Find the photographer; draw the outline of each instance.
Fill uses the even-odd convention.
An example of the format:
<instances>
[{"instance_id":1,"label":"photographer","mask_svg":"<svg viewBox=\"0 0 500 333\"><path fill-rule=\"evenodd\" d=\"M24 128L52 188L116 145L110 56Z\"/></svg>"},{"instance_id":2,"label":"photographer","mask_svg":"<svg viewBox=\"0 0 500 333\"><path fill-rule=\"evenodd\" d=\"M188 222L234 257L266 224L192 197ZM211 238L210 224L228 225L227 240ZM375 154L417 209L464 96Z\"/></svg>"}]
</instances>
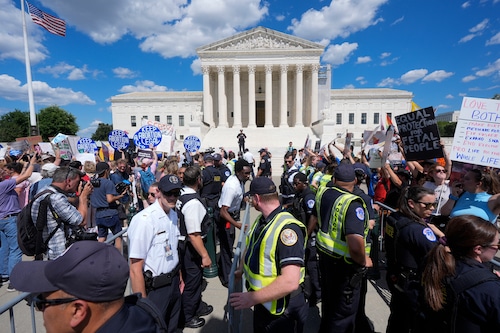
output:
<instances>
[{"instance_id":1,"label":"photographer","mask_svg":"<svg viewBox=\"0 0 500 333\"><path fill-rule=\"evenodd\" d=\"M129 180L130 176L126 159L119 159L117 162L117 168L115 172L110 175L110 179L115 185L115 186L121 183L123 184L130 184ZM131 200L131 196L126 192L125 192L124 196L119 200L120 204L118 208L119 216L121 221L125 223L127 218L127 213L128 215Z\"/></svg>"},{"instance_id":2,"label":"photographer","mask_svg":"<svg viewBox=\"0 0 500 333\"><path fill-rule=\"evenodd\" d=\"M101 243L105 241L109 230L114 234L116 234L122 230L122 226L117 209L118 205L116 201L124 197L126 190L119 194L116 192L115 185L109 178L110 168L107 162L99 162L96 166L96 176L99 178L94 178L90 181L94 189L90 197L91 204L96 210L96 223L98 227L98 239ZM120 252L122 248L122 241L120 237L115 240L115 246Z\"/></svg>"}]
</instances>

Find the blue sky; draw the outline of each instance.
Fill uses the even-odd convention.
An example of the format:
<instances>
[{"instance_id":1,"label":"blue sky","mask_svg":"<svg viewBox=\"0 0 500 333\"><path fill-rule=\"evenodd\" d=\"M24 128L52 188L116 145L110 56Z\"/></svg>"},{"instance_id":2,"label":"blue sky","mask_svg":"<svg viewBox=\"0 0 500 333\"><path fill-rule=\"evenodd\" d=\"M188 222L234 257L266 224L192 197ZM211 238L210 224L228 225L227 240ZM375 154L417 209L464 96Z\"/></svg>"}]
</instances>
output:
<instances>
[{"instance_id":1,"label":"blue sky","mask_svg":"<svg viewBox=\"0 0 500 333\"><path fill-rule=\"evenodd\" d=\"M439 113L459 110L463 95L489 99L500 91L500 0L473 0L465 1L443 0L293 0L165 0L159 1L137 0L93 0L79 1L57 0L32 0L32 4L49 13L67 21L67 34L65 38L53 35L27 18L27 26L36 110L55 104L76 115L81 136L90 136L100 122L111 123L110 98L115 95L136 91L202 91L202 77L196 55L196 48L258 26L262 26L317 42L325 46L322 63L332 65L332 89L385 87L410 91L414 94L414 101L422 107L434 106ZM23 45L20 0L0 0L0 115L17 109L29 111Z\"/></svg>"}]
</instances>

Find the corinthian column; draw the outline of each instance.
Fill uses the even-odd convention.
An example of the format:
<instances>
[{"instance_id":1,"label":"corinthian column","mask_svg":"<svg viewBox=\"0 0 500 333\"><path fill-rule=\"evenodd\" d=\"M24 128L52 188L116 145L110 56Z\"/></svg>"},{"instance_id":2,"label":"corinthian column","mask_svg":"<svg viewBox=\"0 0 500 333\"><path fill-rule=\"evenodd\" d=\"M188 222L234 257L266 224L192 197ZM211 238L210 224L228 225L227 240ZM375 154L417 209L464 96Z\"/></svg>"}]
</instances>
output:
<instances>
[{"instance_id":1,"label":"corinthian column","mask_svg":"<svg viewBox=\"0 0 500 333\"><path fill-rule=\"evenodd\" d=\"M203 78L203 119L211 128L214 124L213 119L213 111L212 98L210 92L210 66L206 66L202 66Z\"/></svg>"},{"instance_id":2,"label":"corinthian column","mask_svg":"<svg viewBox=\"0 0 500 333\"><path fill-rule=\"evenodd\" d=\"M227 115L227 102L225 92L225 68L222 64L217 66L218 74L218 107L219 119L219 123L218 127L228 128Z\"/></svg>"},{"instance_id":3,"label":"corinthian column","mask_svg":"<svg viewBox=\"0 0 500 333\"><path fill-rule=\"evenodd\" d=\"M255 89L255 65L248 65L248 102L249 122L248 127L255 128L256 126L256 112Z\"/></svg>"},{"instance_id":4,"label":"corinthian column","mask_svg":"<svg viewBox=\"0 0 500 333\"><path fill-rule=\"evenodd\" d=\"M312 123L318 120L318 115L319 111L318 106L318 78L319 64L313 64L312 67L311 91L311 123Z\"/></svg>"},{"instance_id":5,"label":"corinthian column","mask_svg":"<svg viewBox=\"0 0 500 333\"><path fill-rule=\"evenodd\" d=\"M287 102L288 98L287 93L287 75L288 65L286 64L281 64L280 69L281 69L280 86L280 127L283 126L283 127L288 126L287 117L287 107L288 109Z\"/></svg>"},{"instance_id":6,"label":"corinthian column","mask_svg":"<svg viewBox=\"0 0 500 333\"><path fill-rule=\"evenodd\" d=\"M303 65L299 63L296 67L296 81L295 104L295 126L298 127L303 126L302 120L303 114Z\"/></svg>"},{"instance_id":7,"label":"corinthian column","mask_svg":"<svg viewBox=\"0 0 500 333\"><path fill-rule=\"evenodd\" d=\"M266 74L265 81L265 126L263 127L272 127L273 108L272 101L273 103L272 88L272 77L273 65L265 65L265 70Z\"/></svg>"},{"instance_id":8,"label":"corinthian column","mask_svg":"<svg viewBox=\"0 0 500 333\"><path fill-rule=\"evenodd\" d=\"M233 65L233 92L234 120L233 127L241 127L242 125L241 108L241 104L240 81L240 66L238 65Z\"/></svg>"}]
</instances>

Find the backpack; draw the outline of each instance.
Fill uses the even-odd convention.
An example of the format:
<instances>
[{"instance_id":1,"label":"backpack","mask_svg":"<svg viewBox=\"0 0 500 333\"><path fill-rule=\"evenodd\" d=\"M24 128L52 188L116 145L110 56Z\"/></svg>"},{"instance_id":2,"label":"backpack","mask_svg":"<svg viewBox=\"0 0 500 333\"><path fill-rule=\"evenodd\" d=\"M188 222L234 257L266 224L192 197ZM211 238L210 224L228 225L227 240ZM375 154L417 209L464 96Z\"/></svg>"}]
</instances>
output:
<instances>
[{"instance_id":1,"label":"backpack","mask_svg":"<svg viewBox=\"0 0 500 333\"><path fill-rule=\"evenodd\" d=\"M35 256L36 258L46 252L48 248L48 243L57 231L64 223L59 216L54 210L51 202L50 197L53 192L50 190L44 190L35 196L20 212L17 216L17 234L19 247L24 254L30 256ZM54 217L58 223L58 227L52 231L44 242L42 237L44 228L47 224L47 210L49 207ZM32 220L31 209L34 201L43 195L49 193L45 198L41 200L36 223Z\"/></svg>"},{"instance_id":2,"label":"backpack","mask_svg":"<svg viewBox=\"0 0 500 333\"><path fill-rule=\"evenodd\" d=\"M198 199L203 205L207 211L202 221L201 226L201 235L204 239L206 237L212 228L213 224L213 217L209 212L207 208L206 200L200 197L199 193L191 193L187 194L184 194L179 197L178 202L177 208L182 220L185 221L182 213L182 209L184 205L188 202L193 199ZM184 222L180 224L180 229L181 235L187 236L187 232L186 227Z\"/></svg>"},{"instance_id":3,"label":"backpack","mask_svg":"<svg viewBox=\"0 0 500 333\"><path fill-rule=\"evenodd\" d=\"M157 307L150 299L141 297L141 294L133 294L125 297L125 304L131 304L132 306L136 306L140 308L153 317L156 323L157 328L156 333L166 333L168 328L161 312Z\"/></svg>"},{"instance_id":4,"label":"backpack","mask_svg":"<svg viewBox=\"0 0 500 333\"><path fill-rule=\"evenodd\" d=\"M151 172L149 168L148 169L144 171L144 170L139 171L140 175L140 183L142 191L143 194L146 199L148 195L149 188L156 180L155 175Z\"/></svg>"}]
</instances>

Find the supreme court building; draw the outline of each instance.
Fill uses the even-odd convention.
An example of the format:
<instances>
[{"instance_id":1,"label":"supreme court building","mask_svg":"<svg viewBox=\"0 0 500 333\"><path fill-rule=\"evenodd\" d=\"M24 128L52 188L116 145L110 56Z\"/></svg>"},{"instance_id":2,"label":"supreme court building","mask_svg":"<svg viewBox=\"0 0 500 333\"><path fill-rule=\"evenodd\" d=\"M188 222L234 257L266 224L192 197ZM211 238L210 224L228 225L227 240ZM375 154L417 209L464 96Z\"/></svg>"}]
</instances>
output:
<instances>
[{"instance_id":1,"label":"supreme court building","mask_svg":"<svg viewBox=\"0 0 500 333\"><path fill-rule=\"evenodd\" d=\"M392 117L411 111L412 92L390 89L331 89L331 67L320 65L320 58L324 51L324 46L297 37L262 27L257 27L197 49L203 75L203 92L143 92L123 94L111 97L113 128L128 131L130 138L139 129L146 119L151 123L170 124L176 128L176 150L181 149L183 139L189 135L196 135L202 140L202 149L223 146L229 149L237 147L236 136L242 128L247 136L247 145L251 150L266 147L284 150L290 140L297 146L301 146L307 137L322 144L344 136L347 131L354 133L354 141L360 141L364 130L372 130L388 115Z\"/></svg>"}]
</instances>

